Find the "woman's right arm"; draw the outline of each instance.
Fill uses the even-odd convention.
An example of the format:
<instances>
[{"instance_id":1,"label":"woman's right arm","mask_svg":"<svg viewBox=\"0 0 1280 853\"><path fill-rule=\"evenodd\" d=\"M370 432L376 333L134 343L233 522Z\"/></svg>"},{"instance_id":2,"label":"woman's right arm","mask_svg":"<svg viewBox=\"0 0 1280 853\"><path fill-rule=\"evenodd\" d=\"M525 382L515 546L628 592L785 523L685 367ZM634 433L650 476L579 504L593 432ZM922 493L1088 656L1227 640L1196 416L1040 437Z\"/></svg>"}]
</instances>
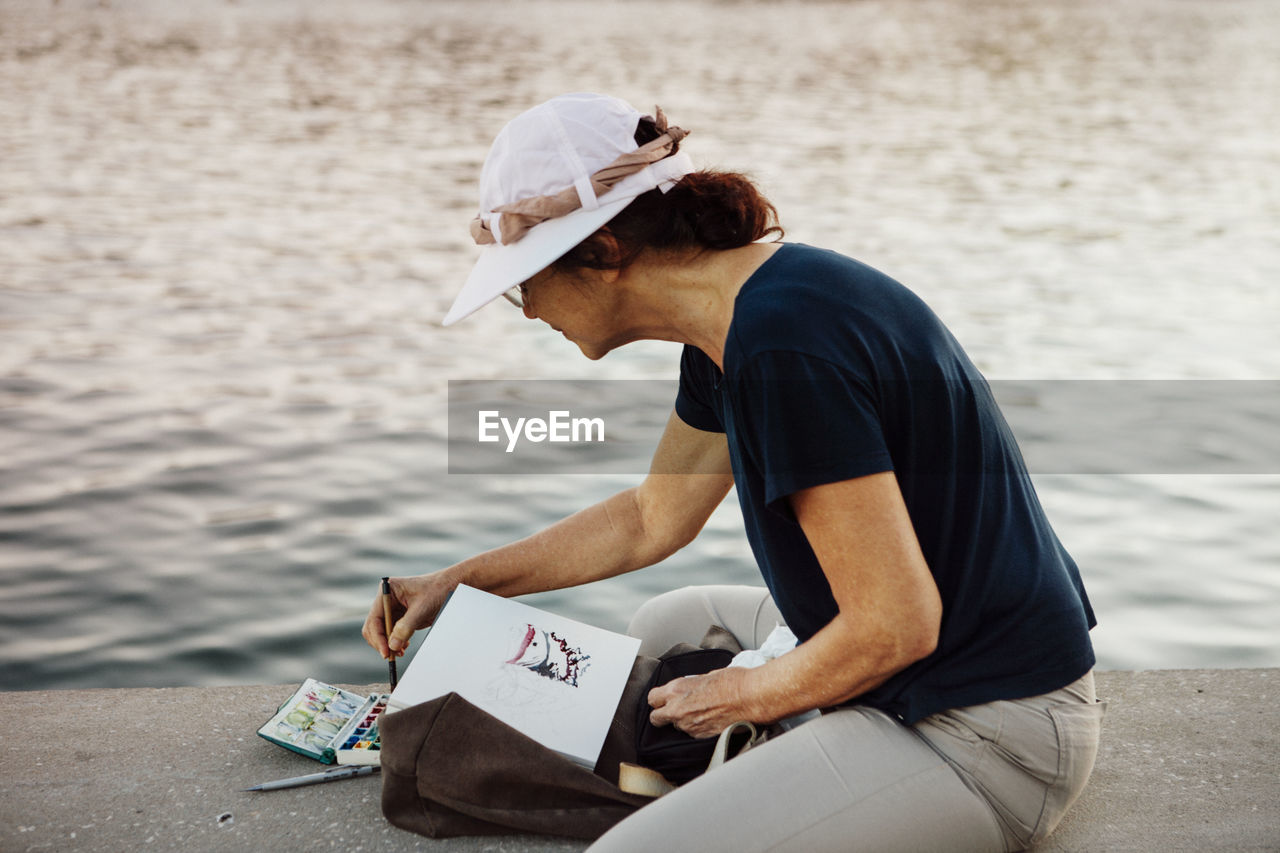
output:
<instances>
[{"instance_id":1,"label":"woman's right arm","mask_svg":"<svg viewBox=\"0 0 1280 853\"><path fill-rule=\"evenodd\" d=\"M689 426L672 413L644 481L530 536L430 574L391 580L394 627L389 642L384 628L381 598L376 596L362 632L367 641L385 657L402 654L413 632L431 624L447 596L460 583L508 597L578 585L628 572L659 562L693 540L733 484L725 434L700 431Z\"/></svg>"}]
</instances>

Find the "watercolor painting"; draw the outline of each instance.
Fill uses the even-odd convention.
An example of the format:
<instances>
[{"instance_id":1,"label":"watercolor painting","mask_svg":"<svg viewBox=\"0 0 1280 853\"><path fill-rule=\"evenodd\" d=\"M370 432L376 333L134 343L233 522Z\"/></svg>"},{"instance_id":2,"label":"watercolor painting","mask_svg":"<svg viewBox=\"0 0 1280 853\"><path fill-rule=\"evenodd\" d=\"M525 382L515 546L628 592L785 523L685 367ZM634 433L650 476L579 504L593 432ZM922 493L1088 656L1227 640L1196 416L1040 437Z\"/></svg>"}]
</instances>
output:
<instances>
[{"instance_id":1,"label":"watercolor painting","mask_svg":"<svg viewBox=\"0 0 1280 853\"><path fill-rule=\"evenodd\" d=\"M575 688L579 686L579 678L589 665L590 655L584 654L581 647L574 646L553 631L541 630L529 622L515 630L514 652L504 664L520 667L532 673Z\"/></svg>"}]
</instances>

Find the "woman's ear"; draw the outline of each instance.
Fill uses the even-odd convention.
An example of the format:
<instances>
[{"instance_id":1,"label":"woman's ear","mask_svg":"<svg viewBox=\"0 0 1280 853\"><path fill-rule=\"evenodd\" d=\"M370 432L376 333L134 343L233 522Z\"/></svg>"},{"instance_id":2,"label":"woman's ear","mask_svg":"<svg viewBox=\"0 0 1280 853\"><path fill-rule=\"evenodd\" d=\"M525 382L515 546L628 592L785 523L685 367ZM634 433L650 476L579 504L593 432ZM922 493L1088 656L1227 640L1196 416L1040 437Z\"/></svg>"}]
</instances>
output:
<instances>
[{"instance_id":1,"label":"woman's ear","mask_svg":"<svg viewBox=\"0 0 1280 853\"><path fill-rule=\"evenodd\" d=\"M616 270L621 265L622 257L622 251L618 240L608 226L603 226L581 244L579 250L579 258L588 266L602 270Z\"/></svg>"}]
</instances>

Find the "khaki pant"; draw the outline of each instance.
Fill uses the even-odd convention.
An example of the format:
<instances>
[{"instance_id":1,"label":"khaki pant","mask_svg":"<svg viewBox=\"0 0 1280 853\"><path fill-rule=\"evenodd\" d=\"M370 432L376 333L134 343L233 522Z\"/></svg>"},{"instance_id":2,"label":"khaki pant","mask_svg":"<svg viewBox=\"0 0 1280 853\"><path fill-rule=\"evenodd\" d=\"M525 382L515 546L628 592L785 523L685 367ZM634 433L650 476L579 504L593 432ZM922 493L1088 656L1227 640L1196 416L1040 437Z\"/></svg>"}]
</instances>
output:
<instances>
[{"instance_id":1,"label":"khaki pant","mask_svg":"<svg viewBox=\"0 0 1280 853\"><path fill-rule=\"evenodd\" d=\"M1095 699L1091 672L1073 684L1041 696L949 710L907 726L884 712L858 705L827 713L751 750L647 806L618 824L591 847L591 851L687 850L708 851L1004 851L1025 849L1048 835L1083 788L1093 766L1104 708ZM641 653L658 654L680 641L697 643L710 623L726 627L745 648L757 648L781 618L767 591L756 587L690 587L652 599L637 612L628 632L642 639Z\"/></svg>"}]
</instances>

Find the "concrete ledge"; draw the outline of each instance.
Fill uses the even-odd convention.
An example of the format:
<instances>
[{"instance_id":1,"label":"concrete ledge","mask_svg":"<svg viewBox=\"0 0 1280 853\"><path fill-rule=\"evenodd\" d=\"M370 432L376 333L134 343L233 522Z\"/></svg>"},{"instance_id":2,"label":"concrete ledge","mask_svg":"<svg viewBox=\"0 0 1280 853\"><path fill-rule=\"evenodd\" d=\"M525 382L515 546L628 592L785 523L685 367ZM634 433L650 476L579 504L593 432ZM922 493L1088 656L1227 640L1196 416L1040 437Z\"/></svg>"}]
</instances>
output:
<instances>
[{"instance_id":1,"label":"concrete ledge","mask_svg":"<svg viewBox=\"0 0 1280 853\"><path fill-rule=\"evenodd\" d=\"M256 731L294 686L246 687L17 692L0 694L0 713L8 726L0 752L0 851L212 850L217 851L309 850L580 851L587 845L576 841L527 837L458 839L433 842L388 826L379 811L380 782L378 776L255 795L239 790L257 782L318 770L321 766L257 738ZM1278 850L1280 839L1280 669L1098 672L1099 694L1109 702L1103 744L1090 786L1056 833L1038 849L1056 851Z\"/></svg>"}]
</instances>

